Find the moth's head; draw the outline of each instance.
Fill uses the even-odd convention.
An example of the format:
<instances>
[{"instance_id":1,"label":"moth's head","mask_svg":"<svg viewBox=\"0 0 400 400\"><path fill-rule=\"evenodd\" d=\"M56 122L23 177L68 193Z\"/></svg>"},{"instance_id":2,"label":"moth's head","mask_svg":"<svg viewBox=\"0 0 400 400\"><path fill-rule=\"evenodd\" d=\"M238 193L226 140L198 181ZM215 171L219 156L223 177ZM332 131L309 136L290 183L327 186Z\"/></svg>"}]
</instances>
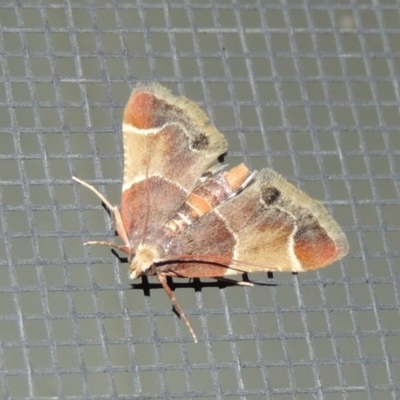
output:
<instances>
[{"instance_id":1,"label":"moth's head","mask_svg":"<svg viewBox=\"0 0 400 400\"><path fill-rule=\"evenodd\" d=\"M142 275L153 275L155 272L155 267L154 263L159 261L161 255L159 249L155 246L147 244L140 244L137 249L132 258L130 262L130 265L128 273L130 279L134 279L138 278Z\"/></svg>"}]
</instances>

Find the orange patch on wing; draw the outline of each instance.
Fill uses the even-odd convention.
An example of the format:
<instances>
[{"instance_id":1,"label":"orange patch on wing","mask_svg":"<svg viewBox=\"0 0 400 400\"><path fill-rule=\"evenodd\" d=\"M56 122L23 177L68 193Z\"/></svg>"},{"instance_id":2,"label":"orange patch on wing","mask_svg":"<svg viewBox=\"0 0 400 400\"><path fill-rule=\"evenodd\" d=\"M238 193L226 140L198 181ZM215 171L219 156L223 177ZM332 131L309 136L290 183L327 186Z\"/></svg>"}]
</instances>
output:
<instances>
[{"instance_id":1,"label":"orange patch on wing","mask_svg":"<svg viewBox=\"0 0 400 400\"><path fill-rule=\"evenodd\" d=\"M300 262L305 270L312 270L321 268L333 262L340 257L334 241L326 235L320 235L318 239L314 241L297 239L295 242L295 253Z\"/></svg>"},{"instance_id":2,"label":"orange patch on wing","mask_svg":"<svg viewBox=\"0 0 400 400\"><path fill-rule=\"evenodd\" d=\"M155 96L149 93L138 93L132 95L127 104L124 111L123 119L123 123L131 125L139 129L148 129L156 127L154 119L155 114L155 110L157 110L158 106L157 104L158 100Z\"/></svg>"}]
</instances>

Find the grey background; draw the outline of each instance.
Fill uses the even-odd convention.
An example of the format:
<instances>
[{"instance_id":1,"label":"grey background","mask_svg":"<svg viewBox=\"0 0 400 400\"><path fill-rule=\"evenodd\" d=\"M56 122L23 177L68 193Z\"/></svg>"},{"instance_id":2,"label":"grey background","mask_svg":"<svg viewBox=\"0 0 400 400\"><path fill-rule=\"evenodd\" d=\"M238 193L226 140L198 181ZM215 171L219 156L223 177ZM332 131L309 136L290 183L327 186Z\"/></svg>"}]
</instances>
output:
<instances>
[{"instance_id":1,"label":"grey background","mask_svg":"<svg viewBox=\"0 0 400 400\"><path fill-rule=\"evenodd\" d=\"M0 3L0 216L1 231L0 252L0 397L7 399L223 398L236 399L400 399L400 324L399 307L400 180L399 1L195 1L32 1ZM170 302L155 279L131 286L126 274L127 263L121 263L106 247L83 248L83 241L114 239L109 217L94 194L70 181L73 174L96 185L112 203L119 204L122 175L121 114L131 89L139 81L156 81L199 103L230 142L226 162L233 166L244 160L250 168L272 167L311 195L323 201L348 235L351 249L348 257L323 270L301 275L260 273L249 278L261 284L252 288L220 285L210 280L199 282L176 281L176 293L201 341L194 344L185 326L172 311Z\"/></svg>"}]
</instances>

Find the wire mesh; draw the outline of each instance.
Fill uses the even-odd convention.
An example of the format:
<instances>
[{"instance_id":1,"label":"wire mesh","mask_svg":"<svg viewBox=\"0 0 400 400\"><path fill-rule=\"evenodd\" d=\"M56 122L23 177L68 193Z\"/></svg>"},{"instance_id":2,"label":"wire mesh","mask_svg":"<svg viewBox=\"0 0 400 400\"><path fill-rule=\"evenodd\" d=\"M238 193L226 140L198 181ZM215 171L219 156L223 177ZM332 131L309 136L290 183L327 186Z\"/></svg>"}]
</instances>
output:
<instances>
[{"instance_id":1,"label":"wire mesh","mask_svg":"<svg viewBox=\"0 0 400 400\"><path fill-rule=\"evenodd\" d=\"M399 3L395 1L366 2L228 1L142 1L98 2L70 1L1 2L0 7L0 215L2 240L0 244L0 397L7 399L125 399L138 398L183 399L398 399L400 395L399 191L400 122L399 117ZM315 198L322 199L349 236L351 252L347 258L324 270L302 275L258 274L249 277L260 284L252 288L225 285L208 280L174 281L175 291L201 341L195 345L185 327L177 317L159 284L151 278L131 285L126 276L126 266L105 248L84 248L82 243L89 239L114 239L110 220L96 197L71 181L72 174L93 183L115 204L119 204L122 174L121 113L130 91L137 81L157 81L201 104L230 143L226 162L234 166L243 161L257 169L270 165Z\"/></svg>"}]
</instances>

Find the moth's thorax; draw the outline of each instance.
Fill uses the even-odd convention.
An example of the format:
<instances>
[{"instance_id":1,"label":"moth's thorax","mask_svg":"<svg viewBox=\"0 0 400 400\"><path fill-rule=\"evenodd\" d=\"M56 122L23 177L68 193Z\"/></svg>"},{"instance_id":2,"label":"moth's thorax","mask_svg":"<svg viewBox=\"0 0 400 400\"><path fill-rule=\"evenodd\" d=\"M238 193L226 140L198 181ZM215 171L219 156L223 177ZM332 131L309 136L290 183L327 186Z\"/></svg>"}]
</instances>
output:
<instances>
[{"instance_id":1,"label":"moth's thorax","mask_svg":"<svg viewBox=\"0 0 400 400\"><path fill-rule=\"evenodd\" d=\"M131 261L128 273L130 279L134 279L138 278L142 275L152 275L152 269L155 269L154 263L160 260L163 255L163 252L159 246L147 244L140 244L137 249L134 256Z\"/></svg>"}]
</instances>

